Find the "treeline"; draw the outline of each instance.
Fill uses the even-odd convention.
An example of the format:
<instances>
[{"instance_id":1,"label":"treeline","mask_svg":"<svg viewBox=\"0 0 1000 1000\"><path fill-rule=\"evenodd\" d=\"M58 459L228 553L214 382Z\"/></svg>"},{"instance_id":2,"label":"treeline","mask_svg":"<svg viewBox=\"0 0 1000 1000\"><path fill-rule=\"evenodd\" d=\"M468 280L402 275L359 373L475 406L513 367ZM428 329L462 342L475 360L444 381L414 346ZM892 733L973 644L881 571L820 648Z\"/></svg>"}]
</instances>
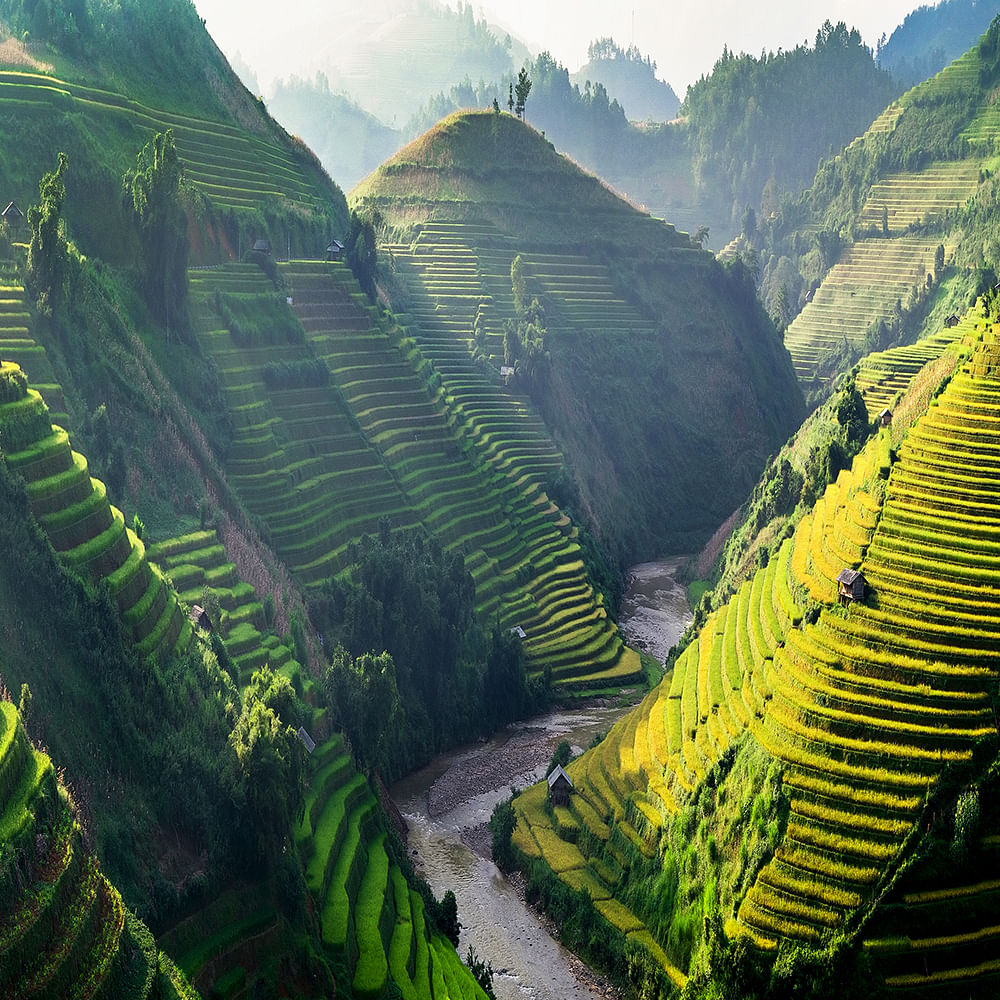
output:
<instances>
[{"instance_id":1,"label":"treeline","mask_svg":"<svg viewBox=\"0 0 1000 1000\"><path fill-rule=\"evenodd\" d=\"M460 554L443 552L439 544L418 532L392 533L384 522L377 537L367 536L351 550L352 571L346 577L329 579L309 603L309 614L331 658L324 684L336 727L345 731L361 761L391 780L415 768L444 748L478 737L544 706L549 693L544 681L529 681L519 640L497 624L486 626L475 615L475 586Z\"/></svg>"},{"instance_id":2,"label":"treeline","mask_svg":"<svg viewBox=\"0 0 1000 1000\"><path fill-rule=\"evenodd\" d=\"M778 208L782 194L797 193L814 179L818 164L862 133L899 91L888 73L879 69L857 30L827 22L817 32L814 45L755 56L724 51L711 73L690 86L680 112L685 121L655 128L637 128L629 122L633 110L622 106L603 83L573 82L567 69L545 51L526 67L533 84L525 118L565 153L642 200L654 201L657 172L670 162L672 171L690 169L690 202L675 207L698 211L723 225L724 232L738 232L747 206L766 219ZM502 81L473 84L469 79L434 98L407 126L407 134L416 135L453 110L471 107L507 106L508 84ZM612 64L652 71L632 50L616 56ZM594 50L599 55L611 50L601 39Z\"/></svg>"},{"instance_id":3,"label":"treeline","mask_svg":"<svg viewBox=\"0 0 1000 1000\"><path fill-rule=\"evenodd\" d=\"M857 30L827 22L818 30L813 48L802 44L791 50L754 56L724 51L713 70L690 87L680 112L689 118L693 173L699 190L730 206L732 222L737 223L746 205L760 209L765 218L778 208L780 194L801 189L812 181L819 161L861 135L898 92L888 73L879 69Z\"/></svg>"}]
</instances>

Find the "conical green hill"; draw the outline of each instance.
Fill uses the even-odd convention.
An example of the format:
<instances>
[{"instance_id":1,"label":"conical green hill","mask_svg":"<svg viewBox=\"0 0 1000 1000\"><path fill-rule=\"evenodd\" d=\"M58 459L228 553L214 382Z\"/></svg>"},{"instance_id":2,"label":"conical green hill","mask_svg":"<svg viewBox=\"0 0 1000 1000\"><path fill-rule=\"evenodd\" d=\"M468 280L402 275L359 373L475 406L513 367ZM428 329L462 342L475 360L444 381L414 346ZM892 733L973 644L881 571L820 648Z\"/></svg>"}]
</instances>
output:
<instances>
[{"instance_id":1,"label":"conical green hill","mask_svg":"<svg viewBox=\"0 0 1000 1000\"><path fill-rule=\"evenodd\" d=\"M1000 820L992 804L996 725L992 706L1000 657L1000 592L992 579L1000 554L1000 495L994 470L1000 467L1000 382L995 361L996 333L987 328L972 354L892 453L887 427L834 482L768 565L712 616L676 663L672 677L613 729L604 743L566 768L576 787L568 808L545 813L543 785L515 800L519 824L513 841L525 857L542 857L565 883L590 887L597 911L631 940L644 931L653 934L651 953L668 972L695 971L720 956L724 938L703 936L703 917L712 918L730 941L744 935L766 955L784 942L819 950L837 940L866 950L893 989L950 984L974 994L996 971L996 937L991 907L1000 858L993 847ZM866 583L856 600L840 596L858 571ZM923 906L928 925L907 916L908 899ZM962 922L950 928L958 899L969 902ZM629 907L600 902L610 892Z\"/></svg>"},{"instance_id":2,"label":"conical green hill","mask_svg":"<svg viewBox=\"0 0 1000 1000\"><path fill-rule=\"evenodd\" d=\"M508 114L468 112L449 116L395 156L349 193L352 206L377 209L397 236L388 251L392 276L384 285L392 305L460 410L472 415L491 407L491 419L504 419L504 395L515 405L530 404L558 446L567 471L541 469L551 496L589 526L615 558L622 561L653 551L686 550L708 535L741 501L766 457L794 429L804 412L788 356L750 291L750 277L737 267L725 268L671 226L637 209L553 148L542 134Z\"/></svg>"}]
</instances>

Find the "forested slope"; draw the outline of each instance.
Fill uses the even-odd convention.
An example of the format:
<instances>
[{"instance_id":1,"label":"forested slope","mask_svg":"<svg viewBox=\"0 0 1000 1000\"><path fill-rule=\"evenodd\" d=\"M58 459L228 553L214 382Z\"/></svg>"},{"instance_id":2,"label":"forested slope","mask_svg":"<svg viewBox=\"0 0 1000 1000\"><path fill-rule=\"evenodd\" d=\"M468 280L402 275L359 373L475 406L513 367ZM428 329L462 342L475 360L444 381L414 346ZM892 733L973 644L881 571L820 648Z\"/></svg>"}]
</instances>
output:
<instances>
[{"instance_id":1,"label":"forested slope","mask_svg":"<svg viewBox=\"0 0 1000 1000\"><path fill-rule=\"evenodd\" d=\"M962 314L972 298L990 286L998 258L994 216L996 111L992 97L997 75L998 26L995 21L978 45L935 76L893 102L864 135L820 169L811 188L799 200L786 202L758 237L763 267L763 294L773 312L788 304L786 343L807 388L819 388L822 381L868 351L915 339L922 331L936 332L947 317Z\"/></svg>"}]
</instances>

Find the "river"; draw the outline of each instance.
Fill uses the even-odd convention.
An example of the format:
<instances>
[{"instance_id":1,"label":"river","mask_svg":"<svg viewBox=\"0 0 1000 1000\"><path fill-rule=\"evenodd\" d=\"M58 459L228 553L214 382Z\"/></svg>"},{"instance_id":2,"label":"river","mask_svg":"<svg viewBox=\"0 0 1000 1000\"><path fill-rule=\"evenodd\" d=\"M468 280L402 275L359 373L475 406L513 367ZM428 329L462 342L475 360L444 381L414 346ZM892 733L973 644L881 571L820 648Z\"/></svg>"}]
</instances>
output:
<instances>
[{"instance_id":1,"label":"river","mask_svg":"<svg viewBox=\"0 0 1000 1000\"><path fill-rule=\"evenodd\" d=\"M480 957L494 965L494 989L500 1000L597 1000L611 989L549 935L543 922L524 902L490 859L489 835L485 825L496 803L509 795L511 786L521 788L540 780L558 743L568 739L577 754L588 747L596 736L604 734L629 706L605 703L564 709L507 728L489 740L442 756L392 787L392 795L409 827L409 846L414 864L439 898L449 888L456 894L462 929L459 951L464 958L470 943ZM674 578L682 560L677 558L633 566L619 622L630 644L662 660L692 618L684 589Z\"/></svg>"}]
</instances>

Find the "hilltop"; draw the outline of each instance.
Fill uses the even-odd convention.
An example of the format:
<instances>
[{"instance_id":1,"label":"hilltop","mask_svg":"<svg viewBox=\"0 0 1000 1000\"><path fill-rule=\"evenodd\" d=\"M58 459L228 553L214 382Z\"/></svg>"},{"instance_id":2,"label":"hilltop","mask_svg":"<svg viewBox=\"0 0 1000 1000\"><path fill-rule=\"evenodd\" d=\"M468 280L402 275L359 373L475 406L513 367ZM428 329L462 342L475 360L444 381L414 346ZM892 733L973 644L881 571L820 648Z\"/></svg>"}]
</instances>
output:
<instances>
[{"instance_id":1,"label":"hilltop","mask_svg":"<svg viewBox=\"0 0 1000 1000\"><path fill-rule=\"evenodd\" d=\"M738 503L767 453L794 428L804 411L785 355L740 269L726 270L672 227L637 211L556 151L543 135L508 115L488 112L453 115L404 149L351 192L351 203L376 209L396 236L385 290L450 389L450 355L474 367L473 351L495 379L506 358L518 356L525 376L516 384L529 396L562 449L570 479L568 501L619 559L654 550L678 550L709 534ZM535 297L545 317L532 321L542 330L538 370L529 375L531 348L505 340L505 322L523 328ZM512 264L520 256L522 278L512 284Z\"/></svg>"}]
</instances>

